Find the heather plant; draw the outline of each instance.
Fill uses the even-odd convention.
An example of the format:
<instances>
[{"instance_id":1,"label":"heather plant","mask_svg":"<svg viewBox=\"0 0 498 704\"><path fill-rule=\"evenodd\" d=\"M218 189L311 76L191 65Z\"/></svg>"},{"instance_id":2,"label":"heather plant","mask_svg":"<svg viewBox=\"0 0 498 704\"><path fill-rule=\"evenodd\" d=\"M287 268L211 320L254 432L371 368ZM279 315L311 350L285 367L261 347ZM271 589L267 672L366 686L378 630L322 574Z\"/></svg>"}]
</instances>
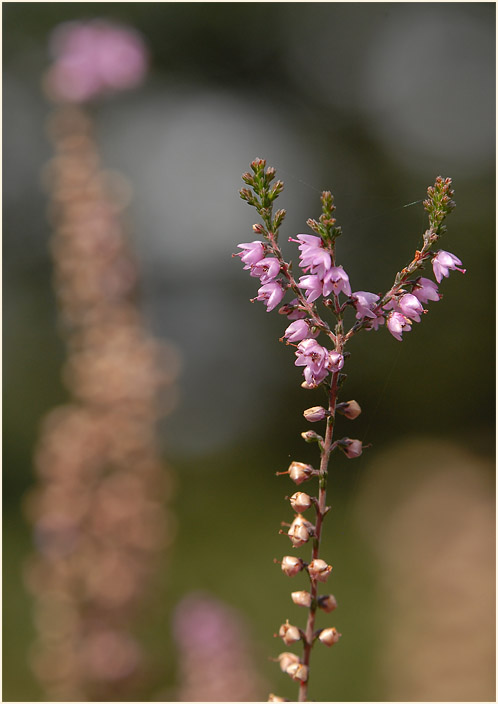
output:
<instances>
[{"instance_id":1,"label":"heather plant","mask_svg":"<svg viewBox=\"0 0 498 704\"><path fill-rule=\"evenodd\" d=\"M256 209L262 221L253 226L254 233L262 238L238 245L244 268L261 283L254 301L262 301L269 313L280 305L287 294L290 299L277 310L290 321L280 340L295 348L295 365L302 368L304 379L300 386L309 391L319 389L326 397L325 403L307 408L303 414L308 423L324 423L323 436L311 429L301 433L305 442L317 444L319 454L317 468L300 461L292 461L288 469L276 475L287 475L298 487L307 482L318 481L317 497L298 490L289 499L294 516L291 523L282 523L293 548L301 548L311 543L311 558L287 554L280 562L282 571L289 578L305 572L310 587L291 592L291 601L307 610L307 619L303 628L286 621L280 628L279 635L286 646L301 644L302 653L282 652L276 660L283 671L299 684L298 701L308 701L312 649L317 642L330 648L339 642L341 635L334 626L317 627L316 618L319 610L328 615L336 609L337 603L332 593L319 594L319 585L328 582L332 570L326 550L322 556L321 542L323 522L331 507L327 505L327 480L330 460L334 452L341 451L349 460L360 456L365 448L361 440L347 436L336 438L336 421L338 414L352 421L362 412L357 400L340 401L341 388L346 376L343 370L348 353L345 348L353 336L364 331L377 331L383 325L398 342L427 311L423 305L441 300L438 285L453 269L466 273L458 256L436 247L445 230L444 220L455 206L451 178L437 177L423 202L429 221L420 247L409 264L396 274L392 286L385 292L352 291L348 275L336 258L336 242L341 233L334 216L335 207L333 197L328 190L321 194L322 212L318 219L308 219L307 225L314 234L300 234L288 240L298 243L299 262L303 275L295 278L292 264L284 259L278 240L286 212L282 209L274 210L275 201L284 189L283 181L275 180L276 171L261 158L251 162L251 171L241 176L247 187L241 189L240 197ZM420 275L425 265L431 263L436 282ZM271 694L268 701L287 701Z\"/></svg>"}]
</instances>

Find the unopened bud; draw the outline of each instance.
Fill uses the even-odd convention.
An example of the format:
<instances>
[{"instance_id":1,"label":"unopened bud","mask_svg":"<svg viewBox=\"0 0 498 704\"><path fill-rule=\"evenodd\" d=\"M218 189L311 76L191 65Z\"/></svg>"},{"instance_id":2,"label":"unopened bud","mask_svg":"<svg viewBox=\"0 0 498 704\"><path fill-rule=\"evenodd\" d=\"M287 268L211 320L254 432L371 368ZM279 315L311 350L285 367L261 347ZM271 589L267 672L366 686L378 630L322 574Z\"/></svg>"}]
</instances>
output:
<instances>
[{"instance_id":1,"label":"unopened bud","mask_svg":"<svg viewBox=\"0 0 498 704\"><path fill-rule=\"evenodd\" d=\"M349 419L353 420L359 416L361 412L361 408L358 403L354 400L350 400L350 401L338 404L336 407L336 411L347 417Z\"/></svg>"},{"instance_id":2,"label":"unopened bud","mask_svg":"<svg viewBox=\"0 0 498 704\"><path fill-rule=\"evenodd\" d=\"M255 171L263 170L266 165L266 159L256 158L251 163L251 168Z\"/></svg>"},{"instance_id":3,"label":"unopened bud","mask_svg":"<svg viewBox=\"0 0 498 704\"><path fill-rule=\"evenodd\" d=\"M311 578L311 579L322 582L326 582L332 570L332 566L328 565L324 560L320 559L314 559L308 566L308 572Z\"/></svg>"},{"instance_id":4,"label":"unopened bud","mask_svg":"<svg viewBox=\"0 0 498 704\"><path fill-rule=\"evenodd\" d=\"M290 625L287 619L286 623L281 626L279 630L279 635L288 646L300 640L301 636L299 629L296 626Z\"/></svg>"},{"instance_id":5,"label":"unopened bud","mask_svg":"<svg viewBox=\"0 0 498 704\"><path fill-rule=\"evenodd\" d=\"M337 605L337 601L333 595L323 595L319 596L317 602L319 607L327 613L329 613L336 609Z\"/></svg>"},{"instance_id":6,"label":"unopened bud","mask_svg":"<svg viewBox=\"0 0 498 704\"><path fill-rule=\"evenodd\" d=\"M327 410L321 406L317 406L306 409L303 413L305 419L311 422L317 422L322 420L328 416L329 414Z\"/></svg>"},{"instance_id":7,"label":"unopened bud","mask_svg":"<svg viewBox=\"0 0 498 704\"><path fill-rule=\"evenodd\" d=\"M358 439L343 438L336 443L337 445L344 453L348 458L354 458L359 457L362 453L362 447L363 449L362 441Z\"/></svg>"},{"instance_id":8,"label":"unopened bud","mask_svg":"<svg viewBox=\"0 0 498 704\"><path fill-rule=\"evenodd\" d=\"M302 682L306 682L308 678L308 667L303 664L299 663L294 663L288 667L285 671L293 680Z\"/></svg>"},{"instance_id":9,"label":"unopened bud","mask_svg":"<svg viewBox=\"0 0 498 704\"><path fill-rule=\"evenodd\" d=\"M323 443L323 437L319 435L314 431L310 430L301 433L301 437L308 443L318 442L319 443Z\"/></svg>"},{"instance_id":10,"label":"unopened bud","mask_svg":"<svg viewBox=\"0 0 498 704\"><path fill-rule=\"evenodd\" d=\"M252 226L253 232L260 235L265 233L265 230L262 224L257 223Z\"/></svg>"},{"instance_id":11,"label":"unopened bud","mask_svg":"<svg viewBox=\"0 0 498 704\"><path fill-rule=\"evenodd\" d=\"M342 634L338 633L338 631L333 627L331 628L326 628L321 631L318 637L321 642L329 647L333 645L338 642Z\"/></svg>"},{"instance_id":12,"label":"unopened bud","mask_svg":"<svg viewBox=\"0 0 498 704\"><path fill-rule=\"evenodd\" d=\"M312 477L316 472L312 467L301 462L293 461L289 467L288 472L291 479L298 485L306 481Z\"/></svg>"},{"instance_id":13,"label":"unopened bud","mask_svg":"<svg viewBox=\"0 0 498 704\"><path fill-rule=\"evenodd\" d=\"M299 547L307 543L314 532L314 529L313 525L299 514L294 520L289 528L288 535L294 547Z\"/></svg>"},{"instance_id":14,"label":"unopened bud","mask_svg":"<svg viewBox=\"0 0 498 704\"><path fill-rule=\"evenodd\" d=\"M298 574L302 570L304 566L302 561L300 558L292 556L285 556L282 560L281 566L282 570L287 576L292 577Z\"/></svg>"},{"instance_id":15,"label":"unopened bud","mask_svg":"<svg viewBox=\"0 0 498 704\"><path fill-rule=\"evenodd\" d=\"M303 492L298 491L290 497L290 503L292 507L296 512L301 513L309 508L312 504L312 498L307 494Z\"/></svg>"},{"instance_id":16,"label":"unopened bud","mask_svg":"<svg viewBox=\"0 0 498 704\"><path fill-rule=\"evenodd\" d=\"M296 605L302 606L308 608L311 606L312 601L310 592L305 591L297 591L291 593L291 597L293 601Z\"/></svg>"},{"instance_id":17,"label":"unopened bud","mask_svg":"<svg viewBox=\"0 0 498 704\"><path fill-rule=\"evenodd\" d=\"M278 655L277 659L279 663L280 667L283 672L287 672L289 667L300 662L299 658L296 654L289 652L285 652Z\"/></svg>"}]
</instances>

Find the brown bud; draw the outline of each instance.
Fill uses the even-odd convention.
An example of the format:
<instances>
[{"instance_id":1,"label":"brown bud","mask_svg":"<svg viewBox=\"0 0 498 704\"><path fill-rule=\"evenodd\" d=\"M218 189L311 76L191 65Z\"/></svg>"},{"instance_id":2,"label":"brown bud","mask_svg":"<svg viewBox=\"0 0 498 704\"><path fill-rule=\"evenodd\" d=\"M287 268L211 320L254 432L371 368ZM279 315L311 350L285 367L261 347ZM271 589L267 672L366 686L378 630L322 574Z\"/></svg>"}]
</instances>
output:
<instances>
[{"instance_id":1,"label":"brown bud","mask_svg":"<svg viewBox=\"0 0 498 704\"><path fill-rule=\"evenodd\" d=\"M296 681L306 682L308 678L308 667L305 665L298 662L290 665L285 671L290 677Z\"/></svg>"},{"instance_id":2,"label":"brown bud","mask_svg":"<svg viewBox=\"0 0 498 704\"><path fill-rule=\"evenodd\" d=\"M293 601L296 605L302 606L308 608L311 606L312 599L310 593L306 591L297 591L291 593L291 597Z\"/></svg>"},{"instance_id":3,"label":"brown bud","mask_svg":"<svg viewBox=\"0 0 498 704\"><path fill-rule=\"evenodd\" d=\"M294 520L289 528L288 535L294 547L299 547L305 544L314 533L314 526L300 514L299 514Z\"/></svg>"},{"instance_id":4,"label":"brown bud","mask_svg":"<svg viewBox=\"0 0 498 704\"><path fill-rule=\"evenodd\" d=\"M354 400L350 400L350 401L338 404L336 407L336 411L347 417L349 419L353 420L359 416L361 412L361 408L358 403Z\"/></svg>"},{"instance_id":5,"label":"brown bud","mask_svg":"<svg viewBox=\"0 0 498 704\"><path fill-rule=\"evenodd\" d=\"M319 596L317 602L319 607L327 613L333 612L337 606L337 601L333 595L323 595Z\"/></svg>"},{"instance_id":6,"label":"brown bud","mask_svg":"<svg viewBox=\"0 0 498 704\"><path fill-rule=\"evenodd\" d=\"M338 633L336 629L332 627L333 628L329 628L323 629L320 633L318 637L321 642L329 647L333 645L338 642L342 634Z\"/></svg>"},{"instance_id":7,"label":"brown bud","mask_svg":"<svg viewBox=\"0 0 498 704\"><path fill-rule=\"evenodd\" d=\"M292 556L286 556L282 558L281 569L287 576L292 577L298 574L304 567L303 562L300 558Z\"/></svg>"},{"instance_id":8,"label":"brown bud","mask_svg":"<svg viewBox=\"0 0 498 704\"><path fill-rule=\"evenodd\" d=\"M277 659L279 663L280 667L283 672L287 672L289 667L300 662L299 658L296 654L289 652L285 652L278 655Z\"/></svg>"},{"instance_id":9,"label":"brown bud","mask_svg":"<svg viewBox=\"0 0 498 704\"><path fill-rule=\"evenodd\" d=\"M317 472L312 467L301 462L293 461L289 467L288 472L291 479L298 485L311 478Z\"/></svg>"},{"instance_id":10,"label":"brown bud","mask_svg":"<svg viewBox=\"0 0 498 704\"><path fill-rule=\"evenodd\" d=\"M320 559L314 559L308 566L308 572L311 578L314 580L322 582L326 582L332 570L332 566L328 565L324 560Z\"/></svg>"},{"instance_id":11,"label":"brown bud","mask_svg":"<svg viewBox=\"0 0 498 704\"><path fill-rule=\"evenodd\" d=\"M301 513L309 508L312 504L312 498L307 494L303 492L298 491L290 497L290 503L292 507L296 512Z\"/></svg>"},{"instance_id":12,"label":"brown bud","mask_svg":"<svg viewBox=\"0 0 498 704\"><path fill-rule=\"evenodd\" d=\"M283 623L279 630L279 635L288 646L300 640L301 636L299 629L295 626L291 625L287 619L284 625Z\"/></svg>"}]
</instances>

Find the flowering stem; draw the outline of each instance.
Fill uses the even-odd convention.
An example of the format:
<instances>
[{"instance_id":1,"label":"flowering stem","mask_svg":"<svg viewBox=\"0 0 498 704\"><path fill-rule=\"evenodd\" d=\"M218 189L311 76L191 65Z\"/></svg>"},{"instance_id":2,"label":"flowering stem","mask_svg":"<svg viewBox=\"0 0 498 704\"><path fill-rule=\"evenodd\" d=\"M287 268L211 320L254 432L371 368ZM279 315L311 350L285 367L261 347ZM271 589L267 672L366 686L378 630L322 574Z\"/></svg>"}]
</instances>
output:
<instances>
[{"instance_id":1,"label":"flowering stem","mask_svg":"<svg viewBox=\"0 0 498 704\"><path fill-rule=\"evenodd\" d=\"M333 372L329 396L329 405L328 409L330 414L327 419L326 431L322 448L319 472L319 488L317 514L312 554L312 560L318 559L323 519L327 512L326 495L329 459L332 450L335 413L337 398L339 372ZM311 583L310 592L311 600L305 633L303 664L309 668L312 648L315 618L317 603L317 580L310 579ZM299 696L299 701L307 701L308 685L309 680L300 683ZM336 351L343 352L340 343L336 347Z\"/></svg>"}]
</instances>

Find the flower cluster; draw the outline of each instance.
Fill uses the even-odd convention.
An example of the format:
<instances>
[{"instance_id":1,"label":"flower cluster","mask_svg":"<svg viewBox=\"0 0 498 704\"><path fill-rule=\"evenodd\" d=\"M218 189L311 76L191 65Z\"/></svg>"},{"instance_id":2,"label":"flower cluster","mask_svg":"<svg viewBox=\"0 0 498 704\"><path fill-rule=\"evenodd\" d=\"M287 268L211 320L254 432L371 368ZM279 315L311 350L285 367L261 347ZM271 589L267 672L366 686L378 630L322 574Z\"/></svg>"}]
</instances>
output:
<instances>
[{"instance_id":1,"label":"flower cluster","mask_svg":"<svg viewBox=\"0 0 498 704\"><path fill-rule=\"evenodd\" d=\"M332 594L318 595L318 586L329 579L333 567L319 556L323 520L330 509L326 504L326 488L329 460L334 450L339 450L349 459L360 457L365 447L363 440L347 437L333 440L337 413L352 421L362 412L356 400L339 402L339 391L345 375L341 373L347 355L344 350L351 337L362 330L377 330L383 323L394 338L401 341L403 332L410 331L413 322L421 322L426 302L441 300L437 284L453 270L464 272L458 257L443 250L433 253L432 248L444 231L442 222L453 207L451 180L438 177L424 204L429 216L430 228L424 233L422 249L416 251L413 261L396 276L393 286L383 295L362 290L352 291L348 274L336 260L335 242L341 231L332 215L335 209L331 193L322 192L322 213L318 221L310 219L307 223L315 234L299 234L288 239L298 245L301 276L295 280L290 263L285 261L278 243L278 233L286 212L280 209L273 216L273 202L284 187L281 181L272 184L276 172L261 159L256 159L242 179L251 188L243 188L239 195L257 210L263 222L253 225L253 231L265 239L240 244L238 253L251 276L259 278L261 285L254 300L264 301L268 312L275 309L282 301L287 292L292 292L293 298L278 309L290 321L281 339L295 348L295 366L303 368L304 389L325 388L328 406L314 405L302 413L308 422L326 424L323 436L309 429L301 435L306 442L317 443L320 451L319 470L302 461L292 461L287 470L276 474L287 475L297 486L318 478L318 497L298 490L289 498L294 517L280 532L288 537L293 548L298 549L312 542L311 562L288 554L280 562L283 573L291 578L305 572L309 580L309 589L292 592L291 597L294 604L308 609L307 625L302 629L286 620L277 633L287 647L302 642L303 657L285 651L277 657L281 669L299 684L299 701L307 701L311 651L317 640L329 647L337 643L341 635L335 627L314 629L318 609L330 614L338 604ZM437 283L417 274L430 258ZM319 304L336 318L332 324L323 319ZM347 330L346 317L349 311L354 312L352 326ZM268 701L286 701L272 693ZM314 510L314 519L303 515Z\"/></svg>"}]
</instances>

